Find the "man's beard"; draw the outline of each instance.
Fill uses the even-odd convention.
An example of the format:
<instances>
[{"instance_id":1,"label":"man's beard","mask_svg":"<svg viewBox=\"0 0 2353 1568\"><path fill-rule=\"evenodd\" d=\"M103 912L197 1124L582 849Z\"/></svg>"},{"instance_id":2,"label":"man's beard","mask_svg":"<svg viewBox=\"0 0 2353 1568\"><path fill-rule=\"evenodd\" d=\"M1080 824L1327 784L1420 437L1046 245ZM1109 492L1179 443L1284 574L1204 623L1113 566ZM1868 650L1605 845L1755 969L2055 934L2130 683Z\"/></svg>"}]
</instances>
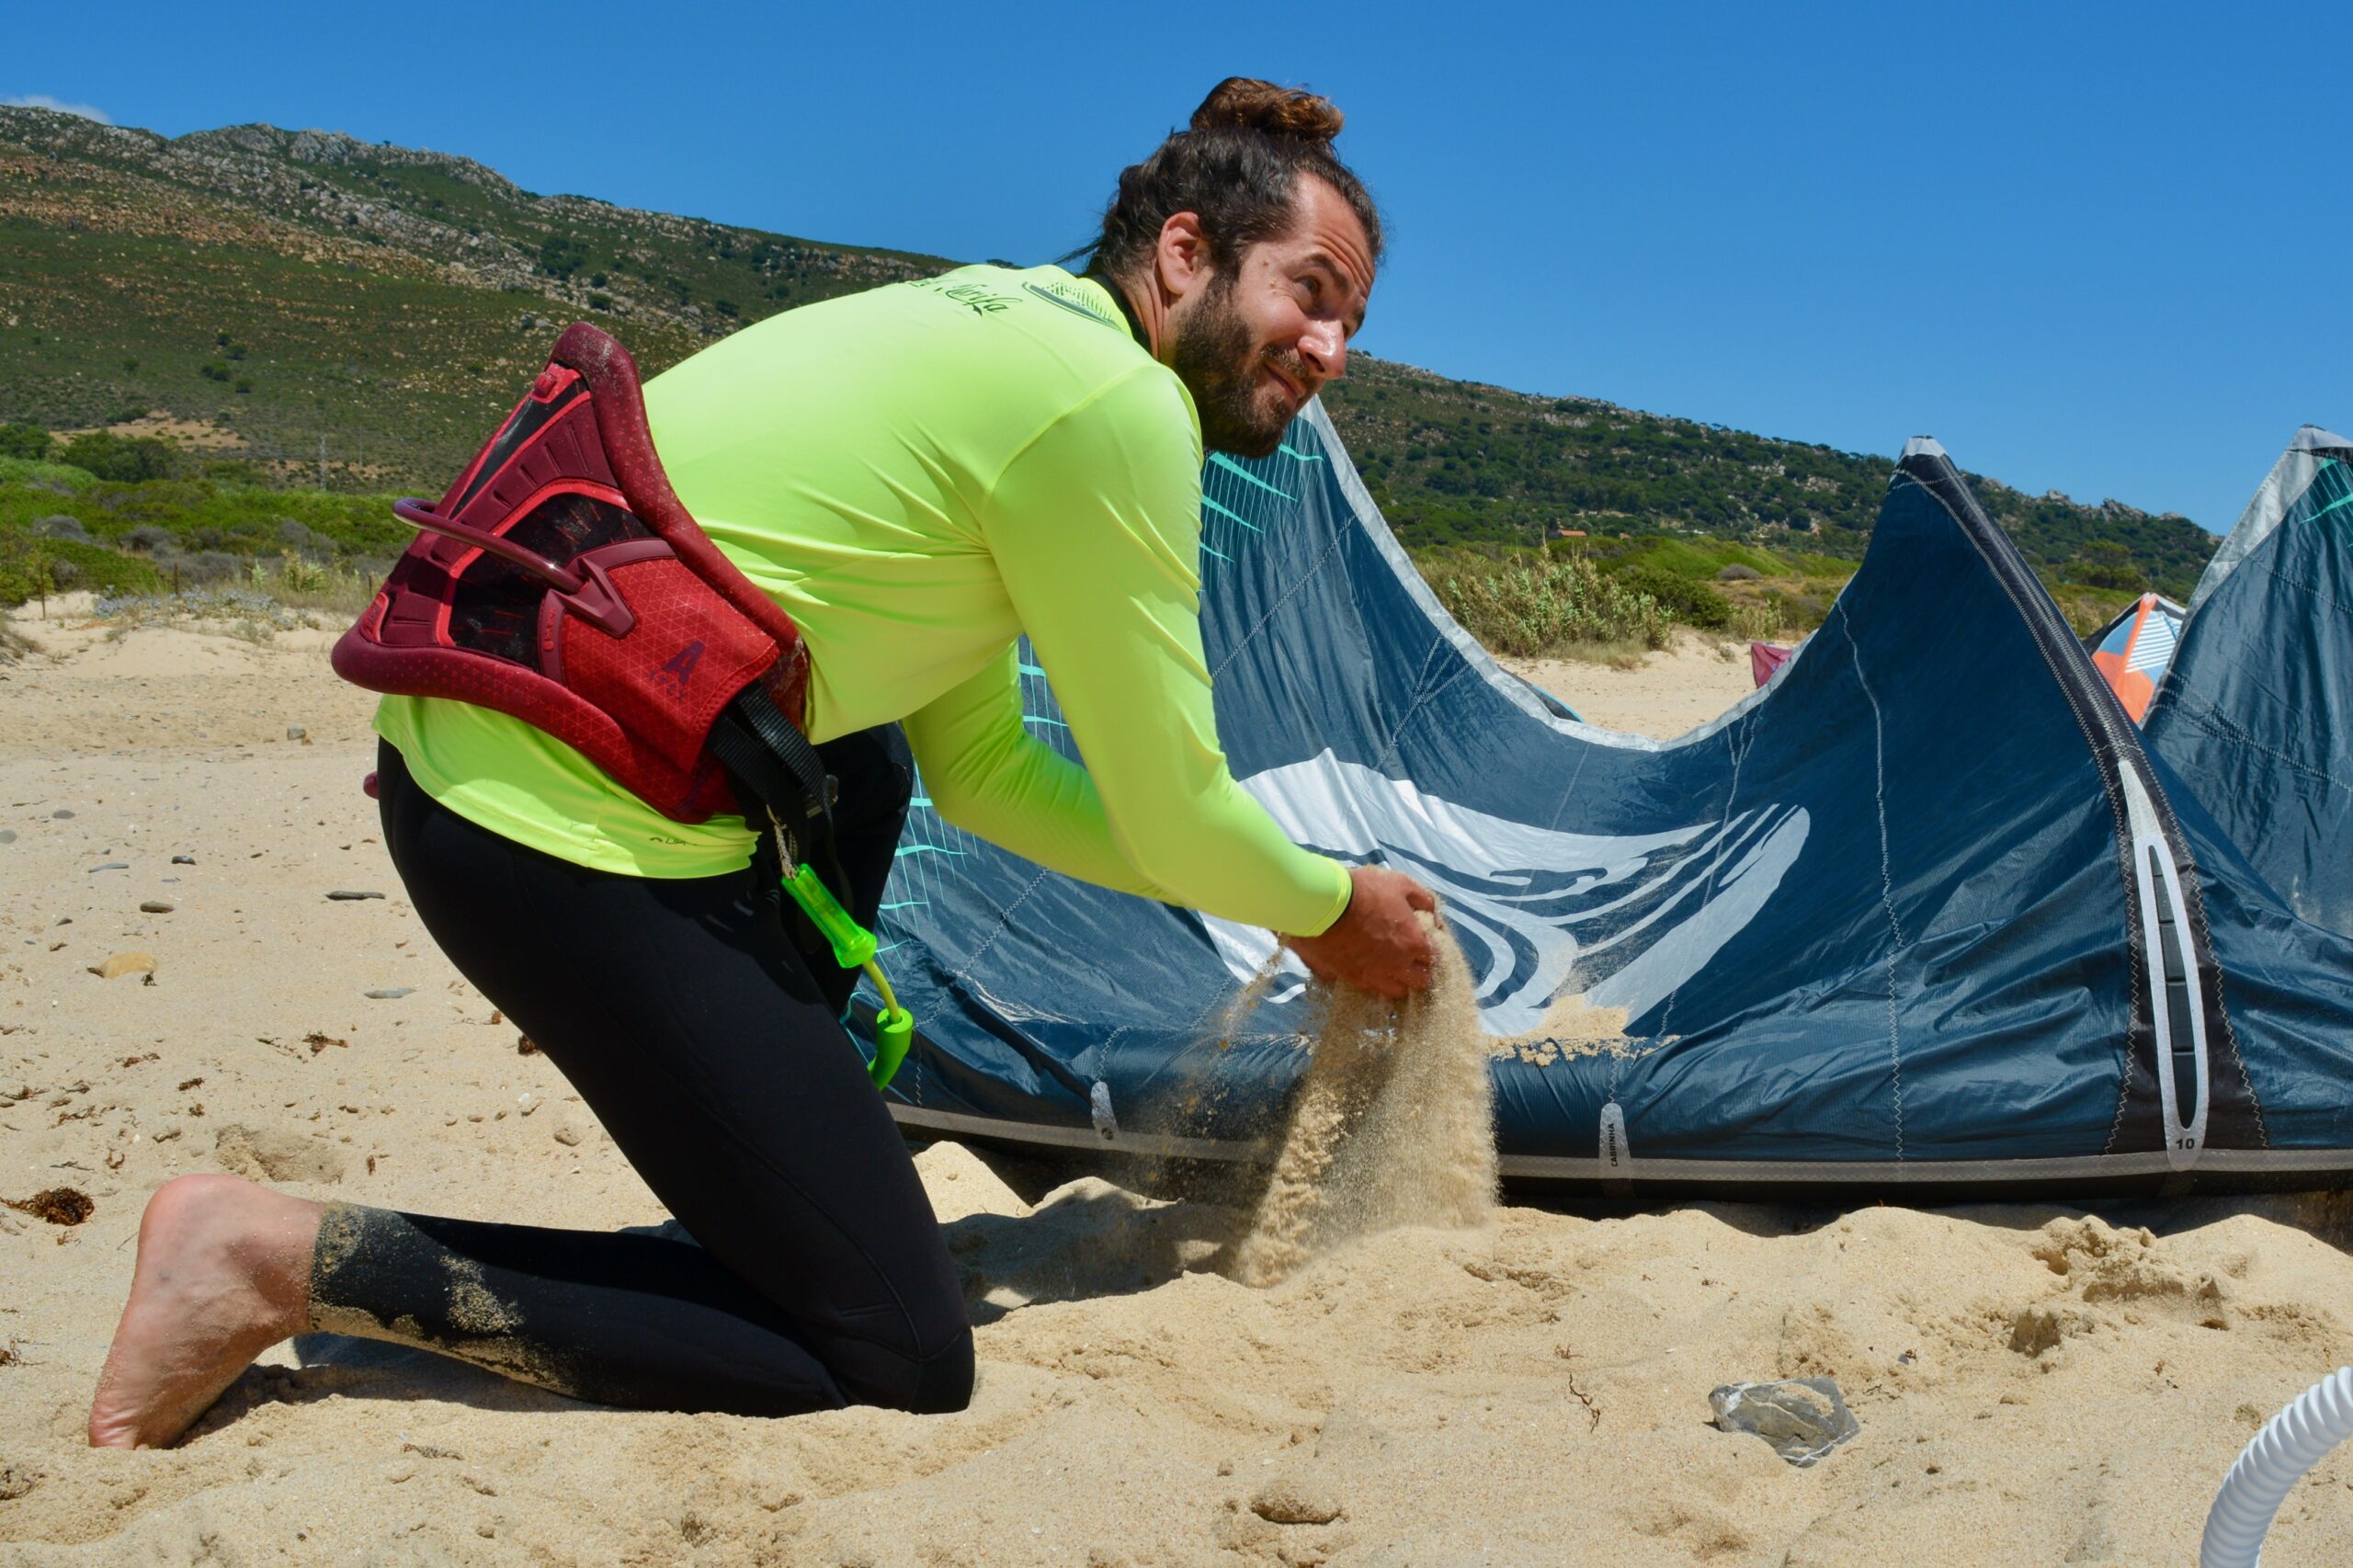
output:
<instances>
[{"instance_id":1,"label":"man's beard","mask_svg":"<svg viewBox=\"0 0 2353 1568\"><path fill-rule=\"evenodd\" d=\"M1250 458L1264 458L1275 452L1292 415L1290 410L1271 398L1260 369L1267 363L1283 364L1272 352L1255 353L1249 327L1233 303L1233 275L1224 271L1212 278L1199 302L1172 340L1169 363L1194 397L1207 449Z\"/></svg>"}]
</instances>

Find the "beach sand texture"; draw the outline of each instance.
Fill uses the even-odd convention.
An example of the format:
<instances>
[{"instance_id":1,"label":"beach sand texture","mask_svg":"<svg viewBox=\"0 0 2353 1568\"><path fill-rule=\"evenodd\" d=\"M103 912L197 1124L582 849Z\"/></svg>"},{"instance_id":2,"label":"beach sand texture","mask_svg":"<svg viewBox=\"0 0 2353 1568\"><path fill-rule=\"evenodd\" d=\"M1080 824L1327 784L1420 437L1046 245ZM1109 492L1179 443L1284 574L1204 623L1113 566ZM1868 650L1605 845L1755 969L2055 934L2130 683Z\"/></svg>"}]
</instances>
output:
<instances>
[{"instance_id":1,"label":"beach sand texture","mask_svg":"<svg viewBox=\"0 0 2353 1568\"><path fill-rule=\"evenodd\" d=\"M2353 1203L2317 1196L2080 1210L2018 1204L1934 1211L1712 1203L1603 1216L1502 1205L1476 1227L1395 1229L1313 1254L1265 1289L1229 1275L1242 1210L1147 1197L1096 1176L1065 1181L941 1142L916 1156L965 1280L981 1359L972 1408L943 1418L852 1410L779 1422L597 1410L397 1347L319 1336L270 1352L174 1450L91 1452L82 1425L126 1285L145 1196L183 1171L241 1171L316 1198L574 1227L658 1223L665 1216L558 1075L439 958L402 896L358 779L371 765L368 699L327 672L324 633L284 633L266 644L184 631L76 631L58 602L17 625L56 653L1 668L0 1199L72 1188L94 1205L79 1224L0 1208L0 1562L1082 1564L1539 1562L1769 1564L2188 1563L2222 1473L2264 1418L2353 1354ZM1572 668L1554 683L1596 722L1671 734L1740 695L1747 665L1690 643L1635 672ZM1839 1380L1862 1434L1812 1471L1707 1423L1716 1384L1818 1373ZM2266 1551L2279 1565L2353 1559L2353 1450L2331 1456L2290 1498Z\"/></svg>"}]
</instances>

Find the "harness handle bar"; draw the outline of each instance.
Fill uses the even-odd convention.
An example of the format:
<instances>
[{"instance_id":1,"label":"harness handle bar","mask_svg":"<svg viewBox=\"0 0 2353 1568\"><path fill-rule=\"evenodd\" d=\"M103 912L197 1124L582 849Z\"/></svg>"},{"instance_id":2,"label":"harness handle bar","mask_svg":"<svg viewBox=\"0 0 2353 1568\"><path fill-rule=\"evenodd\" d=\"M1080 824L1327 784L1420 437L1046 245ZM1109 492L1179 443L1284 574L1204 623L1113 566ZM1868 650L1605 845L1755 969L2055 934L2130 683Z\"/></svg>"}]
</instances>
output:
<instances>
[{"instance_id":1,"label":"harness handle bar","mask_svg":"<svg viewBox=\"0 0 2353 1568\"><path fill-rule=\"evenodd\" d=\"M393 502L394 515L413 527L452 538L494 556L568 596L578 595L586 585L582 578L551 561L504 537L460 523L438 513L422 500L404 497Z\"/></svg>"}]
</instances>

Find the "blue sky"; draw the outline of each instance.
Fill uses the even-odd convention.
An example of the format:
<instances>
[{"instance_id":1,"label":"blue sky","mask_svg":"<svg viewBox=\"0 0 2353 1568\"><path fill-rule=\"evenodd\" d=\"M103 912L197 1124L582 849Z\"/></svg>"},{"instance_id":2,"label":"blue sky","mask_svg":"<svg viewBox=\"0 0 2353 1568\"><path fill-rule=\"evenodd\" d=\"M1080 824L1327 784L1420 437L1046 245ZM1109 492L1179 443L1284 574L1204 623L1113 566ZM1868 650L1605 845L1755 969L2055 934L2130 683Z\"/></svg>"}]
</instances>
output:
<instances>
[{"instance_id":1,"label":"blue sky","mask_svg":"<svg viewBox=\"0 0 2353 1568\"><path fill-rule=\"evenodd\" d=\"M42 96L168 134L256 119L468 153L526 185L846 242L1035 262L1085 241L1114 179L1228 73L1309 83L1349 114L1341 147L1389 210L1394 243L1360 346L1377 354L1532 392L1577 394L1856 450L1893 453L1913 433L1938 435L1963 465L2020 485L2183 512L2224 528L2299 421L2353 428L2353 230L2344 171L2353 155L2353 6L1690 6L1662 5L1099 7L893 6L190 6L123 0L107 6L35 6L10 21L0 100Z\"/></svg>"}]
</instances>

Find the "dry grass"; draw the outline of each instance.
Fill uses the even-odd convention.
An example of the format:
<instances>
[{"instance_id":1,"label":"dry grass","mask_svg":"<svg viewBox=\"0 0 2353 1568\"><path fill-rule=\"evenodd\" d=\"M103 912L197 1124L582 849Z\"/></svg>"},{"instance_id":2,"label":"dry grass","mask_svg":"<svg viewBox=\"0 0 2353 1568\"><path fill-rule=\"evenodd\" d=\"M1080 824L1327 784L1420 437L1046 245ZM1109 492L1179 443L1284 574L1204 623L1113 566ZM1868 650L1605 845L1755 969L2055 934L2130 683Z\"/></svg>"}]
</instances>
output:
<instances>
[{"instance_id":1,"label":"dry grass","mask_svg":"<svg viewBox=\"0 0 2353 1568\"><path fill-rule=\"evenodd\" d=\"M355 619L373 598L379 582L372 572L310 562L289 551L276 567L254 562L242 584L191 589L182 593L100 597L93 613L114 623L106 635L112 640L142 626L199 626L253 642L267 641L281 631L329 627Z\"/></svg>"},{"instance_id":2,"label":"dry grass","mask_svg":"<svg viewBox=\"0 0 2353 1568\"><path fill-rule=\"evenodd\" d=\"M290 552L281 555L279 566L272 568L256 563L251 571L252 586L290 610L315 612L346 619L355 619L372 600L381 585L381 574L369 566L337 563L320 565Z\"/></svg>"}]
</instances>

